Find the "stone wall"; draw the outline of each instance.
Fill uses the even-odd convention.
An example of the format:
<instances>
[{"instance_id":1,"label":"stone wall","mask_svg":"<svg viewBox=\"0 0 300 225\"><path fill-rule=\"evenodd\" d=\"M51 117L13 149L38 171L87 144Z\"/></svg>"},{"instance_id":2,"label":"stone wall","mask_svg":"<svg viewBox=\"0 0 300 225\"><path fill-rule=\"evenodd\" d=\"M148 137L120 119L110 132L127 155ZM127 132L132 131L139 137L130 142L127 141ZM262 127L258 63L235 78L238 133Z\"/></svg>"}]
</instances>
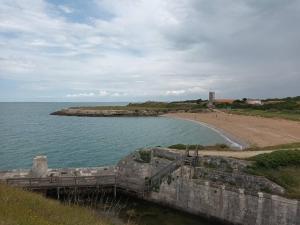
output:
<instances>
[{"instance_id":1,"label":"stone wall","mask_svg":"<svg viewBox=\"0 0 300 225\"><path fill-rule=\"evenodd\" d=\"M117 170L117 177L118 183L120 183L126 185L132 185L136 187L143 188L145 183L145 179L149 178L154 175L163 168L170 164L172 161L166 158L162 157L157 157L151 150L151 159L149 163L145 163L140 160L138 151L136 151L123 159L118 163L116 168ZM142 151L147 151L150 149L145 149Z\"/></svg>"},{"instance_id":2,"label":"stone wall","mask_svg":"<svg viewBox=\"0 0 300 225\"><path fill-rule=\"evenodd\" d=\"M153 156L156 157L163 158L171 160L174 160L179 158L186 152L184 151L176 150L172 150L172 149L156 147L152 149L153 153Z\"/></svg>"},{"instance_id":3,"label":"stone wall","mask_svg":"<svg viewBox=\"0 0 300 225\"><path fill-rule=\"evenodd\" d=\"M199 166L203 166L217 168L221 170L227 171L230 172L234 171L235 172L243 172L243 169L248 166L252 164L251 162L244 160L236 159L228 157L214 156L201 156L203 157L199 157L199 161L198 162Z\"/></svg>"},{"instance_id":4,"label":"stone wall","mask_svg":"<svg viewBox=\"0 0 300 225\"><path fill-rule=\"evenodd\" d=\"M271 181L264 177L249 175L238 173L233 172L233 173L226 172L218 170L201 167L196 167L193 174L194 178L199 178L208 180L222 184L226 184L231 185L242 188L249 189L256 191L261 191L279 194L283 194L285 192L284 188Z\"/></svg>"},{"instance_id":5,"label":"stone wall","mask_svg":"<svg viewBox=\"0 0 300 225\"><path fill-rule=\"evenodd\" d=\"M236 224L251 225L300 225L300 204L298 200L293 200L278 196L266 194L261 192L255 193L249 193L242 189L234 188L223 185L219 185L206 181L196 179L183 178L179 175L183 173L181 169L179 169L172 174L172 179L165 179L162 183L158 192L152 192L145 198L151 201L171 206L188 212L217 218L221 220Z\"/></svg>"},{"instance_id":6,"label":"stone wall","mask_svg":"<svg viewBox=\"0 0 300 225\"><path fill-rule=\"evenodd\" d=\"M123 159L118 162L116 169L117 167L117 176L118 182L122 182L123 181L129 183L143 184L145 181L144 177L145 178L150 176L151 174L151 164L147 163L143 163L135 161L136 157L136 153L132 153Z\"/></svg>"}]
</instances>

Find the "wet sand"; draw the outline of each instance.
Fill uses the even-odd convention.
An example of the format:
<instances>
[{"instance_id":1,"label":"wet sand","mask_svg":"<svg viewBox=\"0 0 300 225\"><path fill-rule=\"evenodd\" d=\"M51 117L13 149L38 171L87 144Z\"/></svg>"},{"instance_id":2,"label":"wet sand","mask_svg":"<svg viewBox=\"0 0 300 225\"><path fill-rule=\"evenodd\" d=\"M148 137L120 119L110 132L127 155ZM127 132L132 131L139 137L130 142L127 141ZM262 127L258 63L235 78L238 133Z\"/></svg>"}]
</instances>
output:
<instances>
[{"instance_id":1,"label":"wet sand","mask_svg":"<svg viewBox=\"0 0 300 225\"><path fill-rule=\"evenodd\" d=\"M189 120L201 123L216 129L233 142L234 142L243 147L249 146L254 147L263 147L296 142L300 142L300 122L273 118L266 118L251 116L238 115L221 112L213 112L209 113L172 113L164 115L164 116L173 118Z\"/></svg>"}]
</instances>

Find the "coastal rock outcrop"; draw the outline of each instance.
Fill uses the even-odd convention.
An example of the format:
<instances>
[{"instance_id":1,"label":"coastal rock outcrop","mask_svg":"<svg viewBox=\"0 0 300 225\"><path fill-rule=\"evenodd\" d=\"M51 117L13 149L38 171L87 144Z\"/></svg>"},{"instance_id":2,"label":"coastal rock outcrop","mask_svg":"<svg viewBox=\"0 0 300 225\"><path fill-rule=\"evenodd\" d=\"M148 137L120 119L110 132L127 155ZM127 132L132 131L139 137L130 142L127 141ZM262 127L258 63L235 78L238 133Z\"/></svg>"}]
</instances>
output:
<instances>
[{"instance_id":1,"label":"coastal rock outcrop","mask_svg":"<svg viewBox=\"0 0 300 225\"><path fill-rule=\"evenodd\" d=\"M71 116L75 116L96 117L123 117L121 116L128 117L133 117L144 116L142 117L151 116L158 116L163 114L167 112L160 110L150 110L144 109L146 110L136 109L131 110L113 109L98 109L78 108L67 108L69 109L64 109L51 113L51 115Z\"/></svg>"}]
</instances>

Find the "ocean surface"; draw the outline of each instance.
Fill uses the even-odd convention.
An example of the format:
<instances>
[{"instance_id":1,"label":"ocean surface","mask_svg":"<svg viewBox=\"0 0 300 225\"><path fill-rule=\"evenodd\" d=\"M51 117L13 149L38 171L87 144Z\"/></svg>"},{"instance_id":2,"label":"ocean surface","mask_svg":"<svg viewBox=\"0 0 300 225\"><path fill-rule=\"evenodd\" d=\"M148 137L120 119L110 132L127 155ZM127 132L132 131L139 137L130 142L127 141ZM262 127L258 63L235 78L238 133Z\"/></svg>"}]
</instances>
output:
<instances>
[{"instance_id":1,"label":"ocean surface","mask_svg":"<svg viewBox=\"0 0 300 225\"><path fill-rule=\"evenodd\" d=\"M53 168L66 167L74 167L103 166L117 163L120 159L129 153L139 148L159 146L167 146L178 143L207 145L219 143L226 143L226 140L214 131L204 126L188 121L159 117L120 118L110 117L77 117L55 116L49 114L60 109L75 106L112 105L121 105L126 103L0 103L0 170L19 168L30 168L32 164L32 158L39 154L45 154L48 158L48 165Z\"/></svg>"}]
</instances>

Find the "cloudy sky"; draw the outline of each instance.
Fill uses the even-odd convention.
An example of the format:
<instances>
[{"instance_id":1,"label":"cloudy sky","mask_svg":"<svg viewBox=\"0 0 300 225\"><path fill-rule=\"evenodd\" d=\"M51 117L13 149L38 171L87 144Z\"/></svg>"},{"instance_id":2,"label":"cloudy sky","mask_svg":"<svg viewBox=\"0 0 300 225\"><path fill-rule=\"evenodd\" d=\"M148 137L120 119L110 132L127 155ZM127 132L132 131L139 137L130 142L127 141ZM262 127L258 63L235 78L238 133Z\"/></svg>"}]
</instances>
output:
<instances>
[{"instance_id":1,"label":"cloudy sky","mask_svg":"<svg viewBox=\"0 0 300 225\"><path fill-rule=\"evenodd\" d=\"M300 0L294 0L88 0L0 0L0 101L125 101L166 100L201 98L207 98L208 91L214 90L219 98L268 97L276 97L300 95Z\"/></svg>"}]
</instances>

